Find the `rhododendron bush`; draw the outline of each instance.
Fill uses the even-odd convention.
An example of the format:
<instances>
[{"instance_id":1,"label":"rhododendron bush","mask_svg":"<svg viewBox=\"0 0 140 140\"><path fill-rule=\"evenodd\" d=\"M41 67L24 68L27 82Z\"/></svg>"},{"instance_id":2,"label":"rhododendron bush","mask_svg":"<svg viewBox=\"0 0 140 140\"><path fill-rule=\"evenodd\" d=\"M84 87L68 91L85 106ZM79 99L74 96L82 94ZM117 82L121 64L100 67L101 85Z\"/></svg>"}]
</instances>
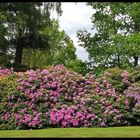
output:
<instances>
[{"instance_id":1,"label":"rhododendron bush","mask_svg":"<svg viewBox=\"0 0 140 140\"><path fill-rule=\"evenodd\" d=\"M129 105L131 109L132 113L131 120L135 125L140 124L140 83L133 83L127 90L126 89L124 93L125 93L129 100Z\"/></svg>"},{"instance_id":2,"label":"rhododendron bush","mask_svg":"<svg viewBox=\"0 0 140 140\"><path fill-rule=\"evenodd\" d=\"M129 125L131 120L132 114L132 110L129 104L130 100L128 96L126 96L126 90L123 94L118 92L109 81L110 74L107 71L101 78L97 78L92 75L88 74L84 76L68 70L62 65L56 65L58 66L53 66L47 69L41 70L32 70L25 72L20 72L9 75L8 78L13 77L14 84L16 89L12 90L12 94L5 93L0 103L0 129L31 129L35 128L56 127L101 127L114 126ZM128 76L126 70L122 75L122 80L123 84L130 84L127 78ZM1 87L1 81L0 84Z\"/></svg>"}]
</instances>

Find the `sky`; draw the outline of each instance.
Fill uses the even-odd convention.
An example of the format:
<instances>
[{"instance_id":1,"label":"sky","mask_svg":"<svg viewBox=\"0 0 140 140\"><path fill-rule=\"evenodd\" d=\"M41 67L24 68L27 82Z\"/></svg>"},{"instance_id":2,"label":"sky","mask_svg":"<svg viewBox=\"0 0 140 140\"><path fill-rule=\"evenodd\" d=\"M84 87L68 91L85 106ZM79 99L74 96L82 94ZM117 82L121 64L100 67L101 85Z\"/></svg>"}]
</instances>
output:
<instances>
[{"instance_id":1,"label":"sky","mask_svg":"<svg viewBox=\"0 0 140 140\"><path fill-rule=\"evenodd\" d=\"M64 30L71 38L72 39L74 44L76 48L76 53L79 59L83 60L84 61L88 61L88 54L85 50L84 48L83 48L78 45L78 38L76 36L76 32L81 29L85 29L89 32L93 33L95 32L91 30L92 26L91 19L90 19L93 13L93 9L89 6L87 6L85 2L76 2L78 3L72 2L62 2L62 8L63 12L61 17L58 18L59 20L60 29ZM53 18L57 18L56 13L53 13L52 16Z\"/></svg>"}]
</instances>

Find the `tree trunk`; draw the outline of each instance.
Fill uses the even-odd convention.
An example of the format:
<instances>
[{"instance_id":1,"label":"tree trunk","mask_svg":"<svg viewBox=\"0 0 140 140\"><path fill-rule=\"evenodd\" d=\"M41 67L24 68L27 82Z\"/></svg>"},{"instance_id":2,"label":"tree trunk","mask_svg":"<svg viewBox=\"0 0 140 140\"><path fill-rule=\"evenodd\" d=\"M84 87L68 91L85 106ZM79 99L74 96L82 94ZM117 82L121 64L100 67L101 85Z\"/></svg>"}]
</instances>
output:
<instances>
[{"instance_id":1,"label":"tree trunk","mask_svg":"<svg viewBox=\"0 0 140 140\"><path fill-rule=\"evenodd\" d=\"M138 64L138 58L140 57L136 56L133 56L134 60L134 66L135 68Z\"/></svg>"},{"instance_id":2,"label":"tree trunk","mask_svg":"<svg viewBox=\"0 0 140 140\"><path fill-rule=\"evenodd\" d=\"M22 60L23 47L22 46L20 43L18 43L16 48L15 61L16 64L21 64Z\"/></svg>"},{"instance_id":3,"label":"tree trunk","mask_svg":"<svg viewBox=\"0 0 140 140\"><path fill-rule=\"evenodd\" d=\"M117 59L118 63L117 65L120 69L120 57L118 53Z\"/></svg>"},{"instance_id":4,"label":"tree trunk","mask_svg":"<svg viewBox=\"0 0 140 140\"><path fill-rule=\"evenodd\" d=\"M20 28L18 30L19 37L17 39L16 48L15 61L16 64L21 64L22 60L23 46L24 45L23 42L23 38L20 36L22 36L22 32Z\"/></svg>"}]
</instances>

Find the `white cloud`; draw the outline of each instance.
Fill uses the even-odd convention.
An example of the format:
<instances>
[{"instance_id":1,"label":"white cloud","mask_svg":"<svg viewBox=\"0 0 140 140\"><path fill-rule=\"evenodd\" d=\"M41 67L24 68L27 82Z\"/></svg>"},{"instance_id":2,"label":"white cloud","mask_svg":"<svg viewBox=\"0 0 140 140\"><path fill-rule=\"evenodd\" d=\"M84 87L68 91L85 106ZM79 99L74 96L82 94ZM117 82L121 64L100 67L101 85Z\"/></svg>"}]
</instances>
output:
<instances>
[{"instance_id":1,"label":"white cloud","mask_svg":"<svg viewBox=\"0 0 140 140\"><path fill-rule=\"evenodd\" d=\"M81 29L85 29L92 33L94 33L95 32L91 31L92 26L91 19L90 19L94 11L93 10L90 6L87 6L85 2L76 2L78 3L72 2L64 2L63 1L62 6L63 13L61 17L59 17L59 22L61 29L65 30L66 32L71 38L72 39L77 50L76 51L77 56L84 61L88 61L88 54L85 50L85 49L79 46L78 45L78 38L76 36L76 32ZM57 18L56 14L54 12L52 17Z\"/></svg>"}]
</instances>

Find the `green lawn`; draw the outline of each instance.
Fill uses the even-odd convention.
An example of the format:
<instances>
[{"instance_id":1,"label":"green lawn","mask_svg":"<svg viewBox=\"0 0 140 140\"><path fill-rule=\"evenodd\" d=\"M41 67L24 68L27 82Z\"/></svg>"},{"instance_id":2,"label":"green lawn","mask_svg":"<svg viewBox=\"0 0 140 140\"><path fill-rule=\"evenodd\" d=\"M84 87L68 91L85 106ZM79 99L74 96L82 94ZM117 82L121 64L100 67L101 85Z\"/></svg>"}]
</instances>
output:
<instances>
[{"instance_id":1,"label":"green lawn","mask_svg":"<svg viewBox=\"0 0 140 140\"><path fill-rule=\"evenodd\" d=\"M100 128L52 128L36 130L1 130L0 133L0 138L7 138L14 137L18 138L29 137L56 137L54 138L63 137L97 137L118 137L116 138L121 137L136 137L140 138L140 126L136 126L132 127L118 127Z\"/></svg>"}]
</instances>

